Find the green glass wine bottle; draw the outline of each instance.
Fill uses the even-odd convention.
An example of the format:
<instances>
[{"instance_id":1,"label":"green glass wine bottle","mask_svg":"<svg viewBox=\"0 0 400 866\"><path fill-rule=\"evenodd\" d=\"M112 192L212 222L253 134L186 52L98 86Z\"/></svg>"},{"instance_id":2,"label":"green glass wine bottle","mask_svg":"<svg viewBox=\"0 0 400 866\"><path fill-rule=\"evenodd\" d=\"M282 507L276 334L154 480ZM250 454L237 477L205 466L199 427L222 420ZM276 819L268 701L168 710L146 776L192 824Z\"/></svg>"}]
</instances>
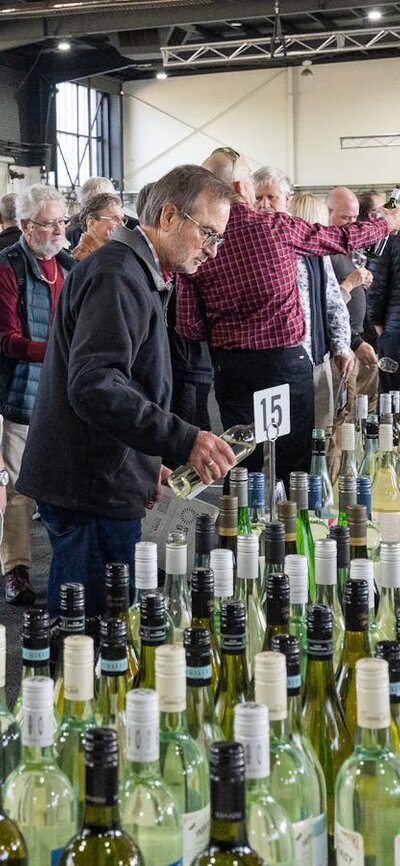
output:
<instances>
[{"instance_id":1,"label":"green glass wine bottle","mask_svg":"<svg viewBox=\"0 0 400 866\"><path fill-rule=\"evenodd\" d=\"M396 636L396 612L400 605L400 542L386 542L382 541L380 548L380 598L376 618L377 635L379 640L394 640Z\"/></svg>"},{"instance_id":2,"label":"green glass wine bottle","mask_svg":"<svg viewBox=\"0 0 400 866\"><path fill-rule=\"evenodd\" d=\"M125 563L119 563L115 562L106 564L105 575L106 605L106 614L108 618L117 618L126 622L127 632L127 644L128 674L130 689L134 686L138 672L138 658L136 654L132 632L129 611L129 602L130 584L129 565Z\"/></svg>"},{"instance_id":3,"label":"green glass wine bottle","mask_svg":"<svg viewBox=\"0 0 400 866\"><path fill-rule=\"evenodd\" d=\"M71 634L85 634L85 587L82 583L68 582L61 584L59 604L60 615L56 626L51 627L50 638L50 661L52 665L52 655L55 661L54 668L54 679L55 683L54 702L58 716L62 718L64 707L64 639Z\"/></svg>"},{"instance_id":4,"label":"green glass wine bottle","mask_svg":"<svg viewBox=\"0 0 400 866\"><path fill-rule=\"evenodd\" d=\"M316 428L312 432L312 452L310 468L310 474L319 476L321 479L322 492L321 503L321 512L320 517L325 520L333 519L334 513L334 503L333 490L329 475L326 458L326 445L325 447L326 434L324 429Z\"/></svg>"},{"instance_id":5,"label":"green glass wine bottle","mask_svg":"<svg viewBox=\"0 0 400 866\"><path fill-rule=\"evenodd\" d=\"M372 866L394 866L398 861L400 837L400 759L394 754L390 734L389 678L387 662L383 659L367 658L358 660L356 669L358 737L352 754L343 764L338 772L335 795L335 833L337 866L346 866L350 863Z\"/></svg>"},{"instance_id":6,"label":"green glass wine bottle","mask_svg":"<svg viewBox=\"0 0 400 866\"><path fill-rule=\"evenodd\" d=\"M341 427L341 453L340 462L337 480L334 486L334 500L337 507L339 500L339 477L357 477L357 466L355 434L355 425L352 423L344 423Z\"/></svg>"},{"instance_id":7,"label":"green glass wine bottle","mask_svg":"<svg viewBox=\"0 0 400 866\"><path fill-rule=\"evenodd\" d=\"M245 783L245 763L242 745L236 742L213 743L210 749L210 777L211 819L210 840L206 849L193 862L193 866L261 866L265 866L265 862L249 845L246 830Z\"/></svg>"},{"instance_id":8,"label":"green glass wine bottle","mask_svg":"<svg viewBox=\"0 0 400 866\"><path fill-rule=\"evenodd\" d=\"M197 568L192 571L191 580L191 595L192 627L207 628L210 634L211 648L212 686L214 695L217 689L219 680L221 663L219 647L214 631L213 611L214 605L214 572L209 568Z\"/></svg>"},{"instance_id":9,"label":"green glass wine bottle","mask_svg":"<svg viewBox=\"0 0 400 866\"><path fill-rule=\"evenodd\" d=\"M337 583L339 598L341 603L345 585L350 573L350 531L348 526L342 526L337 525L329 527L329 537L336 541L337 549Z\"/></svg>"},{"instance_id":10,"label":"green glass wine bottle","mask_svg":"<svg viewBox=\"0 0 400 866\"><path fill-rule=\"evenodd\" d=\"M389 689L391 720L390 726L394 751L398 756L400 753L400 641L392 641L384 640L377 642L375 649L375 654L377 658L383 658L388 662L389 670Z\"/></svg>"},{"instance_id":11,"label":"green glass wine bottle","mask_svg":"<svg viewBox=\"0 0 400 866\"><path fill-rule=\"evenodd\" d=\"M246 652L249 680L253 680L254 670L254 659L256 654L261 651L265 634L266 622L264 611L261 602L261 581L259 575L258 538L254 533L249 535L238 535L237 544L237 572L235 590L235 597L243 601L246 609Z\"/></svg>"},{"instance_id":12,"label":"green glass wine bottle","mask_svg":"<svg viewBox=\"0 0 400 866\"><path fill-rule=\"evenodd\" d=\"M248 471L246 467L235 467L229 471L229 493L233 496L237 496L238 500L238 535L246 535L252 533L252 528L250 520L250 514L248 502Z\"/></svg>"},{"instance_id":13,"label":"green glass wine bottle","mask_svg":"<svg viewBox=\"0 0 400 866\"><path fill-rule=\"evenodd\" d=\"M278 520L284 524L285 530L285 556L295 554L297 553L296 537L296 525L297 507L296 502L289 500L277 502L277 512Z\"/></svg>"},{"instance_id":14,"label":"green glass wine bottle","mask_svg":"<svg viewBox=\"0 0 400 866\"><path fill-rule=\"evenodd\" d=\"M216 538L216 532L215 519L212 514L204 513L196 514L195 521L195 545L194 568L210 568L210 558L211 550L215 548Z\"/></svg>"},{"instance_id":15,"label":"green glass wine bottle","mask_svg":"<svg viewBox=\"0 0 400 866\"><path fill-rule=\"evenodd\" d=\"M290 625L289 613L290 611L290 588L288 574L269 574L267 579L266 588L266 596L265 611L267 624L263 644L263 651L271 649L271 639L274 634L289 633Z\"/></svg>"},{"instance_id":16,"label":"green glass wine bottle","mask_svg":"<svg viewBox=\"0 0 400 866\"><path fill-rule=\"evenodd\" d=\"M135 842L121 827L118 803L118 738L115 731L107 728L92 728L86 732L84 743L85 753L85 808L82 824L79 831L62 850L59 866L84 866L106 864L110 866L144 866L144 860Z\"/></svg>"},{"instance_id":17,"label":"green glass wine bottle","mask_svg":"<svg viewBox=\"0 0 400 866\"><path fill-rule=\"evenodd\" d=\"M314 601L315 595L315 574L314 543L309 520L308 507L308 475L304 472L292 472L290 475L290 499L296 502L297 506L296 529L296 550L298 554L302 554L307 556L309 585L308 589L309 601Z\"/></svg>"},{"instance_id":18,"label":"green glass wine bottle","mask_svg":"<svg viewBox=\"0 0 400 866\"><path fill-rule=\"evenodd\" d=\"M227 739L231 739L233 735L234 709L236 703L249 700L251 696L246 657L246 610L243 602L237 598L223 603L221 610L221 668L219 685L216 697L215 711L217 720L221 727Z\"/></svg>"},{"instance_id":19,"label":"green glass wine bottle","mask_svg":"<svg viewBox=\"0 0 400 866\"><path fill-rule=\"evenodd\" d=\"M253 533L257 534L259 546L259 573L261 579L264 575L265 563L265 527L266 523L265 506L265 477L263 472L249 472L248 480L250 521Z\"/></svg>"},{"instance_id":20,"label":"green glass wine bottle","mask_svg":"<svg viewBox=\"0 0 400 866\"><path fill-rule=\"evenodd\" d=\"M285 530L284 525L280 520L266 522L265 530L265 568L261 586L261 601L263 608L265 607L266 593L266 581L270 573L282 573L284 570L284 563L286 546L285 539Z\"/></svg>"},{"instance_id":21,"label":"green glass wine bottle","mask_svg":"<svg viewBox=\"0 0 400 866\"><path fill-rule=\"evenodd\" d=\"M357 480L356 476L347 476L343 475L338 477L338 526L348 526L348 520L347 511L350 505L357 505Z\"/></svg>"},{"instance_id":22,"label":"green glass wine bottle","mask_svg":"<svg viewBox=\"0 0 400 866\"><path fill-rule=\"evenodd\" d=\"M359 476L367 476L372 480L374 472L374 462L379 446L379 430L378 417L375 415L368 415L366 422L364 452L359 468Z\"/></svg>"},{"instance_id":23,"label":"green glass wine bottle","mask_svg":"<svg viewBox=\"0 0 400 866\"><path fill-rule=\"evenodd\" d=\"M207 757L210 744L224 739L224 734L215 717L215 705L212 685L211 646L211 637L208 628L193 627L184 631L183 640L186 658L187 712L188 729L190 734L203 748Z\"/></svg>"},{"instance_id":24,"label":"green glass wine bottle","mask_svg":"<svg viewBox=\"0 0 400 866\"><path fill-rule=\"evenodd\" d=\"M336 671L341 654L343 645L344 625L343 614L339 599L337 583L337 557L336 542L330 538L320 539L315 542L315 554L316 604L330 606L333 616L333 660L334 668Z\"/></svg>"},{"instance_id":25,"label":"green glass wine bottle","mask_svg":"<svg viewBox=\"0 0 400 866\"><path fill-rule=\"evenodd\" d=\"M306 615L308 600L308 569L307 560L304 555L293 554L285 557L285 572L289 578L289 633L298 638L300 649L300 662L301 678L304 682L307 662L307 620Z\"/></svg>"},{"instance_id":26,"label":"green glass wine bottle","mask_svg":"<svg viewBox=\"0 0 400 866\"><path fill-rule=\"evenodd\" d=\"M167 536L165 555L165 580L163 589L165 601L165 608L173 624L173 644L182 645L183 630L191 625L191 611L190 596L187 578L187 537L185 532L181 530L172 530Z\"/></svg>"},{"instance_id":27,"label":"green glass wine bottle","mask_svg":"<svg viewBox=\"0 0 400 866\"><path fill-rule=\"evenodd\" d=\"M8 708L6 697L6 629L4 625L0 623L0 785L4 782L7 777L16 767L20 759L21 747L21 735L20 728L14 716Z\"/></svg>"},{"instance_id":28,"label":"green glass wine bottle","mask_svg":"<svg viewBox=\"0 0 400 866\"><path fill-rule=\"evenodd\" d=\"M140 541L135 544L135 589L132 603L129 609L129 616L132 638L135 651L137 658L140 658L141 643L140 638L140 605L142 596L147 593L157 591L158 585L158 560L157 543L148 541Z\"/></svg>"},{"instance_id":29,"label":"green glass wine bottle","mask_svg":"<svg viewBox=\"0 0 400 866\"><path fill-rule=\"evenodd\" d=\"M157 592L152 593L148 593L142 596L140 610L141 619L140 632L141 651L137 686L141 688L155 688L155 658L156 648L165 644L166 634L166 622L164 597L161 592Z\"/></svg>"},{"instance_id":30,"label":"green glass wine bottle","mask_svg":"<svg viewBox=\"0 0 400 866\"><path fill-rule=\"evenodd\" d=\"M344 713L351 738L354 743L357 730L356 691L356 664L359 658L371 656L368 627L369 589L367 580L347 580L343 596L344 622L345 626L343 647L336 674L336 689Z\"/></svg>"},{"instance_id":31,"label":"green glass wine bottle","mask_svg":"<svg viewBox=\"0 0 400 866\"><path fill-rule=\"evenodd\" d=\"M35 676L50 677L50 644L49 640L50 618L47 610L40 608L34 608L23 611L22 628L22 671L21 684L13 711L18 724L22 725L22 690L24 679ZM55 723L58 723L58 714L55 712Z\"/></svg>"},{"instance_id":32,"label":"green glass wine bottle","mask_svg":"<svg viewBox=\"0 0 400 866\"><path fill-rule=\"evenodd\" d=\"M95 703L95 715L97 727L108 727L116 730L118 736L120 757L119 766L121 778L125 769L126 747L126 715L125 710L126 698L129 688L127 649L127 632L126 623L116 618L104 619L100 624L101 668L98 694Z\"/></svg>"},{"instance_id":33,"label":"green glass wine bottle","mask_svg":"<svg viewBox=\"0 0 400 866\"><path fill-rule=\"evenodd\" d=\"M368 585L368 637L372 655L374 654L376 642L379 638L377 631L375 614L376 600L376 588L374 580L374 571L372 561L368 559L357 559L350 562L350 580L366 580Z\"/></svg>"},{"instance_id":34,"label":"green glass wine bottle","mask_svg":"<svg viewBox=\"0 0 400 866\"><path fill-rule=\"evenodd\" d=\"M12 821L4 812L0 789L0 862L6 866L28 866L28 855L26 843L16 822Z\"/></svg>"},{"instance_id":35,"label":"green glass wine bottle","mask_svg":"<svg viewBox=\"0 0 400 866\"><path fill-rule=\"evenodd\" d=\"M237 539L238 507L238 501L237 496L223 495L219 501L219 514L216 522L218 537L218 548L231 551L233 556L234 578L236 573Z\"/></svg>"},{"instance_id":36,"label":"green glass wine bottle","mask_svg":"<svg viewBox=\"0 0 400 866\"><path fill-rule=\"evenodd\" d=\"M219 647L221 642L221 629L220 625L221 617L221 606L224 601L233 597L233 575L234 567L233 552L227 549L217 548L210 552L210 566L214 573L214 631Z\"/></svg>"}]
</instances>

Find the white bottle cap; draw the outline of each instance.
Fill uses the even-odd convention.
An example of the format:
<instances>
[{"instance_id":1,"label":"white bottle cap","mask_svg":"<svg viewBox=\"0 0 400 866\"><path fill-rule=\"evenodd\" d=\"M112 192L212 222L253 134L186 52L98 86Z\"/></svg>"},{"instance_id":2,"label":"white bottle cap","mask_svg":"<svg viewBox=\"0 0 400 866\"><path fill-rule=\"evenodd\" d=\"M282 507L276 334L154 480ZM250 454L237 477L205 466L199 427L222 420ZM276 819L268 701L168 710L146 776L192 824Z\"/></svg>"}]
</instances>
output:
<instances>
[{"instance_id":1,"label":"white bottle cap","mask_svg":"<svg viewBox=\"0 0 400 866\"><path fill-rule=\"evenodd\" d=\"M269 717L271 721L287 719L287 684L286 661L285 656L281 653L267 651L256 654L255 659L255 694L256 702L267 706L269 711Z\"/></svg>"},{"instance_id":2,"label":"white bottle cap","mask_svg":"<svg viewBox=\"0 0 400 866\"><path fill-rule=\"evenodd\" d=\"M368 414L368 395L364 394L357 394L355 400L355 415L358 420L362 420L367 418Z\"/></svg>"},{"instance_id":3,"label":"white bottle cap","mask_svg":"<svg viewBox=\"0 0 400 866\"><path fill-rule=\"evenodd\" d=\"M382 729L390 726L389 667L387 660L376 658L363 658L356 662L357 719L358 726L363 728Z\"/></svg>"},{"instance_id":4,"label":"white bottle cap","mask_svg":"<svg viewBox=\"0 0 400 866\"><path fill-rule=\"evenodd\" d=\"M380 424L379 429L379 450L385 452L393 450L393 428L391 424Z\"/></svg>"},{"instance_id":5,"label":"white bottle cap","mask_svg":"<svg viewBox=\"0 0 400 866\"><path fill-rule=\"evenodd\" d=\"M351 423L343 423L341 430L341 439L342 451L355 451L355 425Z\"/></svg>"},{"instance_id":6,"label":"white bottle cap","mask_svg":"<svg viewBox=\"0 0 400 866\"><path fill-rule=\"evenodd\" d=\"M308 567L306 555L294 554L288 554L285 558L284 572L289 576L290 592L290 604L307 604L308 600Z\"/></svg>"},{"instance_id":7,"label":"white bottle cap","mask_svg":"<svg viewBox=\"0 0 400 866\"><path fill-rule=\"evenodd\" d=\"M54 693L54 683L50 677L34 676L25 679L22 683L22 742L24 746L42 748L52 745L54 733L53 709Z\"/></svg>"},{"instance_id":8,"label":"white bottle cap","mask_svg":"<svg viewBox=\"0 0 400 866\"><path fill-rule=\"evenodd\" d=\"M391 393L381 393L379 397L379 415L386 415L392 413L392 400Z\"/></svg>"},{"instance_id":9,"label":"white bottle cap","mask_svg":"<svg viewBox=\"0 0 400 866\"><path fill-rule=\"evenodd\" d=\"M400 542L386 542L382 541L380 548L380 586L387 588L396 588L400 587Z\"/></svg>"},{"instance_id":10,"label":"white bottle cap","mask_svg":"<svg viewBox=\"0 0 400 866\"><path fill-rule=\"evenodd\" d=\"M3 688L5 686L6 676L6 629L4 625L0 623L0 688Z\"/></svg>"},{"instance_id":11,"label":"white bottle cap","mask_svg":"<svg viewBox=\"0 0 400 866\"><path fill-rule=\"evenodd\" d=\"M182 646L170 645L163 645L156 648L155 657L155 671L156 689L159 695L160 705L160 711L167 712L183 712L186 708L186 668L185 651Z\"/></svg>"},{"instance_id":12,"label":"white bottle cap","mask_svg":"<svg viewBox=\"0 0 400 866\"><path fill-rule=\"evenodd\" d=\"M314 543L315 557L315 580L318 585L335 585L337 582L337 543L335 539L329 538L316 540Z\"/></svg>"},{"instance_id":13,"label":"white bottle cap","mask_svg":"<svg viewBox=\"0 0 400 866\"><path fill-rule=\"evenodd\" d=\"M214 596L220 598L231 598L233 594L233 551L226 549L219 548L210 551L210 567L214 573Z\"/></svg>"},{"instance_id":14,"label":"white bottle cap","mask_svg":"<svg viewBox=\"0 0 400 866\"><path fill-rule=\"evenodd\" d=\"M159 696L155 690L139 688L128 692L126 696L127 746L127 756L130 761L143 763L157 761L159 757Z\"/></svg>"},{"instance_id":15,"label":"white bottle cap","mask_svg":"<svg viewBox=\"0 0 400 866\"><path fill-rule=\"evenodd\" d=\"M182 541L176 540L171 540L166 542L165 569L166 574L175 575L187 575L187 542L182 543Z\"/></svg>"},{"instance_id":16,"label":"white bottle cap","mask_svg":"<svg viewBox=\"0 0 400 866\"><path fill-rule=\"evenodd\" d=\"M77 701L85 701L92 700L94 695L94 642L92 638L86 635L77 634L67 636L64 640L64 696L66 700Z\"/></svg>"},{"instance_id":17,"label":"white bottle cap","mask_svg":"<svg viewBox=\"0 0 400 866\"><path fill-rule=\"evenodd\" d=\"M259 543L258 536L254 533L246 535L239 535L237 538L237 577L256 581L258 577L259 569Z\"/></svg>"},{"instance_id":18,"label":"white bottle cap","mask_svg":"<svg viewBox=\"0 0 400 866\"><path fill-rule=\"evenodd\" d=\"M157 588L158 582L158 577L157 568L158 564L157 557L157 546L156 542L142 541L136 543L134 552L135 556L135 584L137 589L153 589Z\"/></svg>"},{"instance_id":19,"label":"white bottle cap","mask_svg":"<svg viewBox=\"0 0 400 866\"><path fill-rule=\"evenodd\" d=\"M246 768L246 779L267 778L270 774L269 737L269 722L267 706L251 702L237 703L234 709L234 739L243 745Z\"/></svg>"},{"instance_id":20,"label":"white bottle cap","mask_svg":"<svg viewBox=\"0 0 400 866\"><path fill-rule=\"evenodd\" d=\"M359 558L361 559L350 560L350 580L358 580L363 579L368 581L368 602L370 611L375 608L375 598L374 575L374 566L371 560Z\"/></svg>"}]
</instances>

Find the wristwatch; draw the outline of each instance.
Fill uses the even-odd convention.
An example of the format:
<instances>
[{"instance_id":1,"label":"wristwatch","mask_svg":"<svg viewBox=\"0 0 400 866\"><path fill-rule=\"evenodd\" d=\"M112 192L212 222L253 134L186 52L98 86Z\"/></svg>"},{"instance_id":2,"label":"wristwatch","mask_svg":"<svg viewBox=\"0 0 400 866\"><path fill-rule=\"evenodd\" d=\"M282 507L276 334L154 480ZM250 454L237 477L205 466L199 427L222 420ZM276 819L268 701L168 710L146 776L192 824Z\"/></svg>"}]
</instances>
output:
<instances>
[{"instance_id":1,"label":"wristwatch","mask_svg":"<svg viewBox=\"0 0 400 866\"><path fill-rule=\"evenodd\" d=\"M0 487L5 487L8 485L9 481L9 475L8 471L4 468L0 470Z\"/></svg>"}]
</instances>

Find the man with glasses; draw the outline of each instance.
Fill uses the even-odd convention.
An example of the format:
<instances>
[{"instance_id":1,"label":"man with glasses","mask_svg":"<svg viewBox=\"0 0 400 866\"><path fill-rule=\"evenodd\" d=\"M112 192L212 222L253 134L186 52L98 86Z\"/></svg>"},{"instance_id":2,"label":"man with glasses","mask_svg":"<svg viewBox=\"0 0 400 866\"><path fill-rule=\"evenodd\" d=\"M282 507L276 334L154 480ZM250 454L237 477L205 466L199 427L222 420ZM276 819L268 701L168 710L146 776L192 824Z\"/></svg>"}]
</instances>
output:
<instances>
[{"instance_id":1,"label":"man with glasses","mask_svg":"<svg viewBox=\"0 0 400 866\"><path fill-rule=\"evenodd\" d=\"M17 216L22 232L19 242L0 252L0 411L4 415L3 449L4 462L9 478L3 541L0 549L5 585L6 601L12 604L32 604L35 600L35 593L28 578L31 562L30 525L31 503L27 497L16 492L15 485L19 472L47 345L50 327L66 273L72 268L73 260L63 248L65 241L65 200L55 188L34 184L17 197Z\"/></svg>"},{"instance_id":2,"label":"man with glasses","mask_svg":"<svg viewBox=\"0 0 400 866\"><path fill-rule=\"evenodd\" d=\"M200 167L188 165L175 168L153 185L141 215L141 225L132 231L122 226L115 229L112 240L75 267L63 288L47 352L17 489L36 499L54 551L49 576L48 605L51 615L58 613L60 584L74 576L85 585L86 609L91 616L105 612L104 566L111 561L128 562L134 587L134 544L139 540L146 504L158 497L169 470L162 464L190 462L205 483L225 475L235 460L230 447L218 437L184 421L169 411L172 379L165 315L169 292L165 279L173 272L193 274L210 259L214 259L230 213L231 188Z\"/></svg>"}]
</instances>

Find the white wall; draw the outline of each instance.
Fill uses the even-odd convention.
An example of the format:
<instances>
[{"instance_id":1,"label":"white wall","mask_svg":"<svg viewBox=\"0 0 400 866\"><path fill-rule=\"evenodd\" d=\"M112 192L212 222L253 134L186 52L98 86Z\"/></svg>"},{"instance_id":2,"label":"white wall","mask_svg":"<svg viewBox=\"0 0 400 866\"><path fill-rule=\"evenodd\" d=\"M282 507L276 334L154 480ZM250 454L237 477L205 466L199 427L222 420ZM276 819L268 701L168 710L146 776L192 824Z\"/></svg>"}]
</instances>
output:
<instances>
[{"instance_id":1,"label":"white wall","mask_svg":"<svg viewBox=\"0 0 400 866\"><path fill-rule=\"evenodd\" d=\"M229 145L246 155L254 169L265 164L277 165L287 171L298 187L326 187L342 183L357 186L390 185L400 180L400 146L347 150L340 149L340 137L398 133L400 142L400 58L313 66L313 77L300 76L301 68L235 72L128 83L124 85L124 170L126 191L138 191L143 184L156 179L175 165L185 162L200 163L216 146Z\"/></svg>"}]
</instances>

